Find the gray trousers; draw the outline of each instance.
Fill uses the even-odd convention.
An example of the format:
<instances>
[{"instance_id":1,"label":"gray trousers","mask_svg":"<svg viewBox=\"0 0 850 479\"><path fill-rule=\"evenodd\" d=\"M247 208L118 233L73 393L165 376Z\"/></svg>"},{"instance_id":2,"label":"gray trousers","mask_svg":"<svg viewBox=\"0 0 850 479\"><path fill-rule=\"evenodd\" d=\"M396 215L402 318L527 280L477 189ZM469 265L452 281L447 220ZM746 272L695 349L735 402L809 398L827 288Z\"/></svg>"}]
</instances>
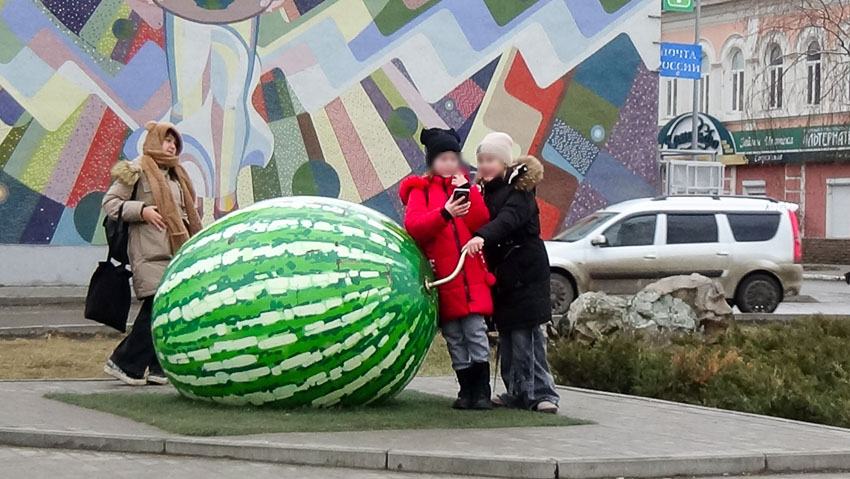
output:
<instances>
[{"instance_id":1,"label":"gray trousers","mask_svg":"<svg viewBox=\"0 0 850 479\"><path fill-rule=\"evenodd\" d=\"M548 401L557 405L559 401L559 396L555 389L554 380L549 370L546 358L546 340L540 326L528 329L519 329L500 333L500 347L501 373L507 392L502 398L506 406L523 409L533 409L539 402Z\"/></svg>"},{"instance_id":2,"label":"gray trousers","mask_svg":"<svg viewBox=\"0 0 850 479\"><path fill-rule=\"evenodd\" d=\"M440 326L442 334L446 341L452 364L452 368L456 371L468 368L474 363L485 362L489 361L490 350L485 321L483 315L473 314L456 320L444 323Z\"/></svg>"}]
</instances>

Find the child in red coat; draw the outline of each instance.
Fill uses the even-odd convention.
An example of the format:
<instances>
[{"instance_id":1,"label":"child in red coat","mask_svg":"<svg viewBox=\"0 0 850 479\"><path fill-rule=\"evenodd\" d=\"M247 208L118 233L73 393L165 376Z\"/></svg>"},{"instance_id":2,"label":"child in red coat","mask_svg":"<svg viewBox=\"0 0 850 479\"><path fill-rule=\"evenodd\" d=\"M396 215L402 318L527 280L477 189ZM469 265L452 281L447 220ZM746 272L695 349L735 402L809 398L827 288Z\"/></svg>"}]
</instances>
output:
<instances>
[{"instance_id":1,"label":"child in red coat","mask_svg":"<svg viewBox=\"0 0 850 479\"><path fill-rule=\"evenodd\" d=\"M478 187L470 188L468 180L461 170L460 139L456 131L434 128L421 131L420 140L426 147L426 160L429 170L424 176L412 176L405 179L400 186L400 198L407 207L404 222L405 227L431 262L437 278L449 276L460 260L462 246L472 238L472 233L489 221L489 214ZM453 406L458 409L490 409L489 364L490 349L484 317L492 314L493 305L490 293L492 279L485 267L483 255L467 255L463 269L456 279L439 287L440 309L440 329L447 343L453 366L460 384L460 390ZM461 197L453 199L453 191L459 187L469 188L468 199Z\"/></svg>"}]
</instances>

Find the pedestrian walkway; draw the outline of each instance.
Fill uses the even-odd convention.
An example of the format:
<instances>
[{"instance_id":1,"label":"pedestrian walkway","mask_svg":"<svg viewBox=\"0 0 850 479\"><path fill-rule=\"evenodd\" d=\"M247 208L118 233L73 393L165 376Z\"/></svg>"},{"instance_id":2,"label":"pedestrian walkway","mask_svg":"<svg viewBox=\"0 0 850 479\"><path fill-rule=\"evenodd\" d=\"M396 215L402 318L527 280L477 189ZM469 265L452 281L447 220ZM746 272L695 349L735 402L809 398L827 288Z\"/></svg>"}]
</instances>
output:
<instances>
[{"instance_id":1,"label":"pedestrian walkway","mask_svg":"<svg viewBox=\"0 0 850 479\"><path fill-rule=\"evenodd\" d=\"M562 388L562 413L594 424L561 428L521 428L474 430L410 430L382 431L342 433L295 433L219 438L183 438L126 419L45 399L42 395L49 392L160 392L168 389L131 389L113 381L27 381L19 382L0 382L0 443L14 446L95 448L120 447L119 452L152 452L353 467L423 472L434 474L448 473L506 477L654 477L695 474L753 473L767 471L809 471L825 469L850 469L850 430L625 396ZM455 393L454 381L448 378L417 378L409 387L425 392L447 395ZM100 435L120 435L122 440L106 440Z\"/></svg>"}]
</instances>

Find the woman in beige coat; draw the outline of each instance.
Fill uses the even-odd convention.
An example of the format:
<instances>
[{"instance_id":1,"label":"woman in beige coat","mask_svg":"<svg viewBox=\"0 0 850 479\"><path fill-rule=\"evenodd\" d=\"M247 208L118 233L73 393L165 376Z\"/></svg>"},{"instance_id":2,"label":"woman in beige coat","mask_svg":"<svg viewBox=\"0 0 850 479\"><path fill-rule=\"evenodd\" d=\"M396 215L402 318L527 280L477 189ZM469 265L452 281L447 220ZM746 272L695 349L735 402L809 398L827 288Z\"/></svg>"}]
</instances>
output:
<instances>
[{"instance_id":1,"label":"woman in beige coat","mask_svg":"<svg viewBox=\"0 0 850 479\"><path fill-rule=\"evenodd\" d=\"M113 182L103 200L103 208L108 216L117 219L119 214L129 226L128 254L133 275L133 285L137 298L143 303L130 333L116 348L104 368L106 373L130 385L165 384L167 380L156 358L151 335L151 314L153 299L165 269L173 255L187 239L201 229L200 218L195 203L195 192L190 179L179 163L178 156L182 148L182 139L175 126L169 123L148 122L145 126L147 132L141 156L132 161L119 161L112 169Z\"/></svg>"}]
</instances>

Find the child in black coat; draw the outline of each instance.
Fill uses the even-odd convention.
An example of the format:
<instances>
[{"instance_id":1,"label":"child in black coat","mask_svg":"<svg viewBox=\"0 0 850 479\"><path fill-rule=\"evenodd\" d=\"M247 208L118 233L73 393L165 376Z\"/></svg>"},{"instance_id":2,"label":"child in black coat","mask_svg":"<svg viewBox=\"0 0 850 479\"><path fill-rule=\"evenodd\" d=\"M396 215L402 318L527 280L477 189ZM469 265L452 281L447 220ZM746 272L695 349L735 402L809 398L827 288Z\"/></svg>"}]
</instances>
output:
<instances>
[{"instance_id":1,"label":"child in black coat","mask_svg":"<svg viewBox=\"0 0 850 479\"><path fill-rule=\"evenodd\" d=\"M501 373L508 393L494 399L494 404L549 413L557 413L559 399L546 359L546 340L540 326L551 320L550 289L550 268L544 244L540 237L539 212L534 190L543 177L543 166L535 157L527 156L515 159L513 155L513 140L505 133L495 132L486 136L478 148L478 176L483 184L484 198L492 220L476 231L475 237L465 246L473 254L483 249L487 262L496 277L496 284L493 291L494 313L493 317L500 335Z\"/></svg>"}]
</instances>

